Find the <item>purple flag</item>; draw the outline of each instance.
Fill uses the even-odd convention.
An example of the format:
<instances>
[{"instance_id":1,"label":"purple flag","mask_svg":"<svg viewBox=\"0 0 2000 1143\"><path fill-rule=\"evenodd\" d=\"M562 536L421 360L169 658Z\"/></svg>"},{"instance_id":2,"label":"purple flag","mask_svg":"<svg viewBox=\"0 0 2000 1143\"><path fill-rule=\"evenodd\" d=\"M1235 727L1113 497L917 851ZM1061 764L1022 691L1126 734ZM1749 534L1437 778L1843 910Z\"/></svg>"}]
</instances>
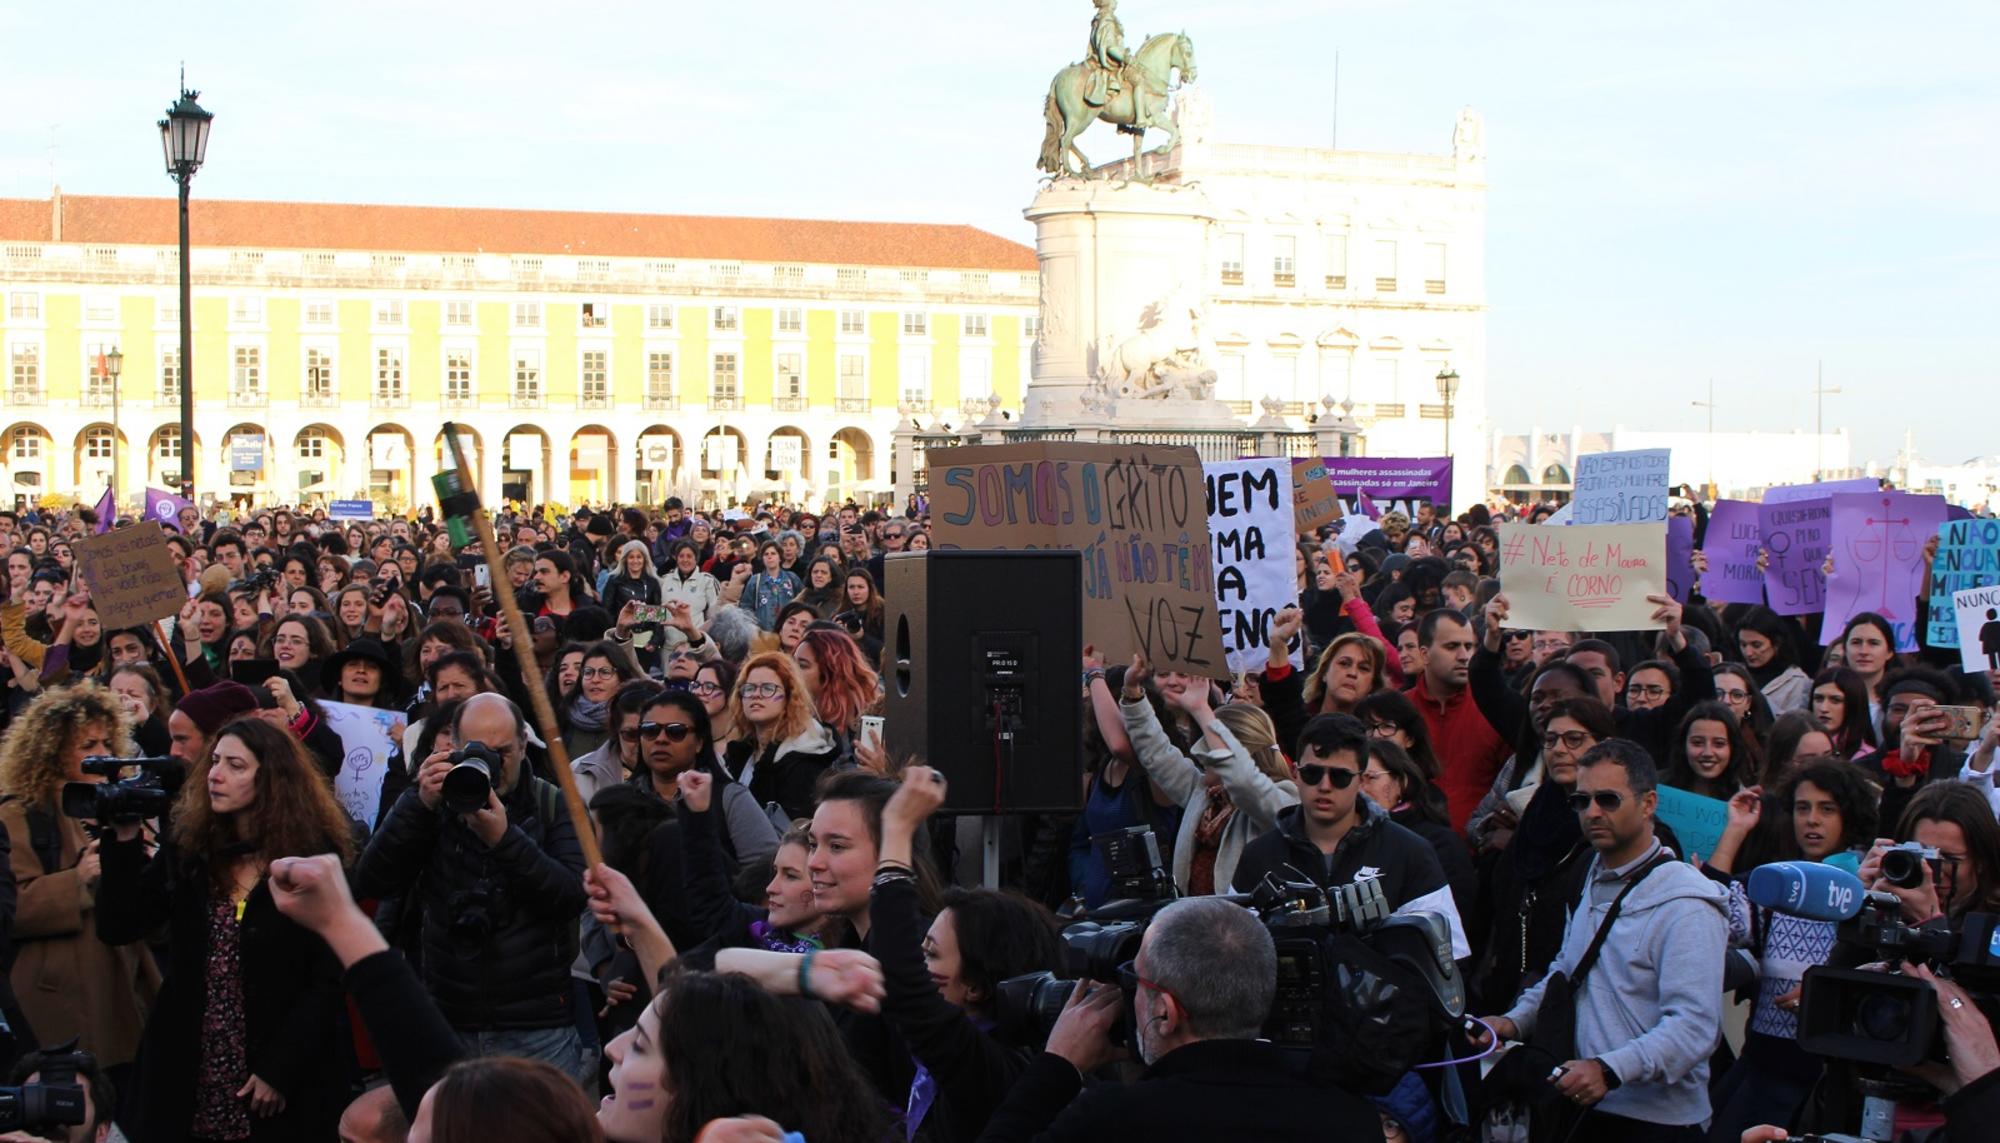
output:
<instances>
[{"instance_id":1,"label":"purple flag","mask_svg":"<svg viewBox=\"0 0 2000 1143\"><path fill-rule=\"evenodd\" d=\"M1757 567L1757 552L1762 543L1758 521L1759 505L1746 501L1718 500L1710 511L1702 549L1708 559L1708 570L1701 578L1702 595L1711 602L1757 604L1764 602L1764 577Z\"/></svg>"},{"instance_id":2,"label":"purple flag","mask_svg":"<svg viewBox=\"0 0 2000 1143\"><path fill-rule=\"evenodd\" d=\"M1806 615L1825 610L1826 581L1821 569L1830 546L1831 501L1828 497L1767 502L1759 505L1758 525L1762 543L1768 554L1766 585L1770 607L1780 615Z\"/></svg>"},{"instance_id":3,"label":"purple flag","mask_svg":"<svg viewBox=\"0 0 2000 1143\"><path fill-rule=\"evenodd\" d=\"M112 489L108 487L95 506L97 521L93 534L102 534L111 530L115 519L116 505Z\"/></svg>"},{"instance_id":4,"label":"purple flag","mask_svg":"<svg viewBox=\"0 0 2000 1143\"><path fill-rule=\"evenodd\" d=\"M1872 611L1888 619L1896 634L1896 651L1909 653L1918 649L1917 600L1924 568L1923 551L1927 540L1938 533L1947 516L1944 498L1898 492L1836 494L1831 499L1831 542L1835 573L1826 579L1826 610L1821 639L1827 643L1837 639L1847 622L1856 614Z\"/></svg>"},{"instance_id":5,"label":"purple flag","mask_svg":"<svg viewBox=\"0 0 2000 1143\"><path fill-rule=\"evenodd\" d=\"M145 496L145 518L178 527L178 515L182 508L193 507L192 502L171 493L148 487Z\"/></svg>"},{"instance_id":6,"label":"purple flag","mask_svg":"<svg viewBox=\"0 0 2000 1143\"><path fill-rule=\"evenodd\" d=\"M1693 539L1693 518L1682 515L1672 515L1666 520L1666 571L1668 594L1677 602L1686 604L1696 579L1692 563Z\"/></svg>"}]
</instances>

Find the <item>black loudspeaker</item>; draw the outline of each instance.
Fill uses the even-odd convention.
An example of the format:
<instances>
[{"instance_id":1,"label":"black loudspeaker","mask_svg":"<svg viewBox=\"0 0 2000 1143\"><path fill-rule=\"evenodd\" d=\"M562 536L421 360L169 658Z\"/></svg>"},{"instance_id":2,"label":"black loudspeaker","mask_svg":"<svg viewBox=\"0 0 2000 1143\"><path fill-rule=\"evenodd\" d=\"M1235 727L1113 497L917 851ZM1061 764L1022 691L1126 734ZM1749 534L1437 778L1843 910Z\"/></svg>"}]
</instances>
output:
<instances>
[{"instance_id":1,"label":"black loudspeaker","mask_svg":"<svg viewBox=\"0 0 2000 1143\"><path fill-rule=\"evenodd\" d=\"M885 744L892 761L915 755L947 776L946 813L979 814L1075 811L1081 803L1081 742L1082 566L1079 552L1046 550L998 551L933 550L889 555L884 562L884 636Z\"/></svg>"}]
</instances>

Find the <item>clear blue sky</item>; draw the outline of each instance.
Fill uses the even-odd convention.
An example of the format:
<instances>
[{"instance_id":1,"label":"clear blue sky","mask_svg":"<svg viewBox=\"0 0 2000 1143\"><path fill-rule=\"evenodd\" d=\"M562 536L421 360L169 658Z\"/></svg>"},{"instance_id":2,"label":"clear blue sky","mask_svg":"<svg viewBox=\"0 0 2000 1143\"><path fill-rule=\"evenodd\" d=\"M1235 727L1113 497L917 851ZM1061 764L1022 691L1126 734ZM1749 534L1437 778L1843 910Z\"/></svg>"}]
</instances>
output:
<instances>
[{"instance_id":1,"label":"clear blue sky","mask_svg":"<svg viewBox=\"0 0 2000 1143\"><path fill-rule=\"evenodd\" d=\"M1327 143L1332 127L1332 59L1341 52L1340 145L1379 150L1447 150L1455 110L1470 103L1488 120L1491 421L1498 426L1700 428L1704 414L1688 404L1716 379L1719 428L1811 429L1813 362L1825 359L1828 426L1851 426L1862 458L1889 458L1911 426L1920 452L1936 462L2000 450L1982 416L2000 373L1991 339L2000 292L2000 4L1490 4L1123 1L1128 36L1181 28L1194 37L1220 140ZM198 196L957 221L1032 241L1019 212L1034 192L1042 94L1053 70L1082 54L1091 8L1087 0L718 4L389 3L164 5L112 0L94 5L11 3L0 7L0 196L46 196L54 128L56 176L70 193L169 195L153 123L173 96L178 60L219 119ZM1109 156L1122 144L1098 134L1085 147Z\"/></svg>"}]
</instances>

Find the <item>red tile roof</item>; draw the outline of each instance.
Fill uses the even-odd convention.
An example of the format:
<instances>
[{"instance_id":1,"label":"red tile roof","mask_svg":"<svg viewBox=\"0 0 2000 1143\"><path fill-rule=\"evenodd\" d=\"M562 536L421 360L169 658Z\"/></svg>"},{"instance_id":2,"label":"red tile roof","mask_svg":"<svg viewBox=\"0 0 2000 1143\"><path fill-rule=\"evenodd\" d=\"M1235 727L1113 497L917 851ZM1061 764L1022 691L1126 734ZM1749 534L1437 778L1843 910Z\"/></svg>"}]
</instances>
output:
<instances>
[{"instance_id":1,"label":"red tile roof","mask_svg":"<svg viewBox=\"0 0 2000 1143\"><path fill-rule=\"evenodd\" d=\"M1029 247L965 225L372 205L209 200L196 197L190 210L191 240L196 247L359 250L384 252L537 254L1020 271L1037 269L1036 253ZM61 240L67 243L170 246L178 243L175 200L63 195ZM53 242L51 201L0 199L0 241Z\"/></svg>"}]
</instances>

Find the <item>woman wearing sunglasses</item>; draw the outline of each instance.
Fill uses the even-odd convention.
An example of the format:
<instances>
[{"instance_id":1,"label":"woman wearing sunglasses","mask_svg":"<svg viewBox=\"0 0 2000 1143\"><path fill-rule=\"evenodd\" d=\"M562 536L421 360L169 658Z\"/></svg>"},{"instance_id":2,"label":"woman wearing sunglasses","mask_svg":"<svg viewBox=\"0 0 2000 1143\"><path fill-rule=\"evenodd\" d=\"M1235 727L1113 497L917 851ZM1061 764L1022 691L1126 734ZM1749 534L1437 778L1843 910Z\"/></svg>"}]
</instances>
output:
<instances>
[{"instance_id":1,"label":"woman wearing sunglasses","mask_svg":"<svg viewBox=\"0 0 2000 1143\"><path fill-rule=\"evenodd\" d=\"M1490 895L1491 925L1477 979L1481 999L1490 1009L1511 1006L1523 987L1542 976L1560 948L1571 906L1579 899L1592 851L1567 800L1576 784L1581 756L1615 732L1615 717L1597 698L1578 696L1555 702L1546 713L1541 739L1542 780L1514 811L1521 821L1494 865Z\"/></svg>"},{"instance_id":2,"label":"woman wearing sunglasses","mask_svg":"<svg viewBox=\"0 0 2000 1143\"><path fill-rule=\"evenodd\" d=\"M709 720L701 700L685 691L661 691L645 705L637 728L640 763L631 779L634 785L668 803L677 802L682 794L677 781L680 775L696 769L716 777ZM768 860L777 850L779 835L748 790L741 785L724 779L715 800L721 812L721 841L730 861L741 864Z\"/></svg>"}]
</instances>

